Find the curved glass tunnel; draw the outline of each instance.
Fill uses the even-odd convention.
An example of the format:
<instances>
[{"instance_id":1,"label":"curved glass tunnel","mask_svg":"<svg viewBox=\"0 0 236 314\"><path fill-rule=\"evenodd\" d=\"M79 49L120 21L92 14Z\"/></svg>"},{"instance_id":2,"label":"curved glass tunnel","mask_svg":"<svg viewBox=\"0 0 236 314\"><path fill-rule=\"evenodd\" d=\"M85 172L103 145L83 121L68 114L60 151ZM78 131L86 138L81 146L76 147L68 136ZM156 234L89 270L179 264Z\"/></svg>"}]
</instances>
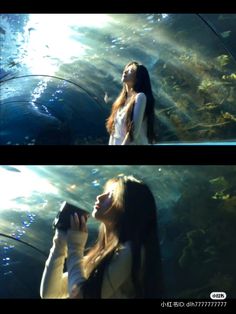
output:
<instances>
[{"instance_id":1,"label":"curved glass tunnel","mask_svg":"<svg viewBox=\"0 0 236 314\"><path fill-rule=\"evenodd\" d=\"M235 62L236 52L236 14L1 14L0 19L1 60L0 77L0 145L72 144L108 144L108 135L105 128L105 121L109 114L111 107L121 88L121 75L124 65L131 60L136 60L146 65L150 73L156 104L156 129L158 136L158 143L199 142L224 142L235 141L236 125L236 66Z\"/></svg>"},{"instance_id":2,"label":"curved glass tunnel","mask_svg":"<svg viewBox=\"0 0 236 314\"><path fill-rule=\"evenodd\" d=\"M91 212L97 195L102 192L102 188L107 179L120 174L131 174L144 181L152 188L159 211L158 223L166 288L166 297L177 298L209 298L211 291L224 291L228 298L236 298L236 254L235 250L236 232L236 166L101 166L61 166L0 166L0 182L3 182L0 192L0 298L39 298L39 287L45 261L52 243L52 222L58 211L61 203L66 200ZM93 242L97 235L98 224L91 216L88 221L89 235L88 247Z\"/></svg>"}]
</instances>

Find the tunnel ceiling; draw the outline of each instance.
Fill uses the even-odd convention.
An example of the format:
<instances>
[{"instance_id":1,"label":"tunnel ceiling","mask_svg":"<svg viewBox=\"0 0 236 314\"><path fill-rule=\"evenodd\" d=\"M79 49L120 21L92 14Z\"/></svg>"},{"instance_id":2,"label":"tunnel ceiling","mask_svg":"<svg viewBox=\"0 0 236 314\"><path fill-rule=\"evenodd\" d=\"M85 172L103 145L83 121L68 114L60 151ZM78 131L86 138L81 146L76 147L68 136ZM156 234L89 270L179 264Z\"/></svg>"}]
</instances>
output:
<instances>
[{"instance_id":1,"label":"tunnel ceiling","mask_svg":"<svg viewBox=\"0 0 236 314\"><path fill-rule=\"evenodd\" d=\"M1 61L0 77L1 89L1 101L0 144L7 145L26 144L30 145L41 144L106 144L109 139L104 124L113 103L121 88L121 75L124 65L131 60L136 60L146 65L150 73L156 104L156 126L159 142L188 141L227 141L235 139L236 110L234 105L236 97L235 85L236 77L235 57L236 53L236 14L49 14L1 14L0 19Z\"/></svg>"}]
</instances>

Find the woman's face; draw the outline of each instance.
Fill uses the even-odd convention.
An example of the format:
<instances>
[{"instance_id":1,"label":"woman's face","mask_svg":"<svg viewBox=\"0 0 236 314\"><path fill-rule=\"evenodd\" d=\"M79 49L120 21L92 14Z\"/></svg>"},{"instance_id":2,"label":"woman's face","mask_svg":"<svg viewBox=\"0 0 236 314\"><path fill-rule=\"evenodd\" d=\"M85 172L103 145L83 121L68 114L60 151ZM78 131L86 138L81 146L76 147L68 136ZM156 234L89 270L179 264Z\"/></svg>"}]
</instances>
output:
<instances>
[{"instance_id":1,"label":"woman's face","mask_svg":"<svg viewBox=\"0 0 236 314\"><path fill-rule=\"evenodd\" d=\"M96 197L96 201L93 208L92 216L98 220L99 220L103 222L108 221L111 219L112 219L112 214L113 210L111 208L113 201L113 193L115 186L115 184L112 184L105 192L101 194Z\"/></svg>"},{"instance_id":2,"label":"woman's face","mask_svg":"<svg viewBox=\"0 0 236 314\"><path fill-rule=\"evenodd\" d=\"M135 83L137 67L135 64L132 64L128 66L124 69L122 76L122 82L125 83L130 83L134 84Z\"/></svg>"}]
</instances>

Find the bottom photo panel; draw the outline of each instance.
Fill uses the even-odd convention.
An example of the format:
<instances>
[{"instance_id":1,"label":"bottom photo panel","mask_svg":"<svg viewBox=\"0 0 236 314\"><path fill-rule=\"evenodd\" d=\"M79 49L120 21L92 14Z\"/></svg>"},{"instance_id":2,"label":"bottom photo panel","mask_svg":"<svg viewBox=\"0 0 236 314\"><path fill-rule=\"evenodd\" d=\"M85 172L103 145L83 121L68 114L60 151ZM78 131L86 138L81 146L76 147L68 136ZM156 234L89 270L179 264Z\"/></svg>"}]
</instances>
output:
<instances>
[{"instance_id":1,"label":"bottom photo panel","mask_svg":"<svg viewBox=\"0 0 236 314\"><path fill-rule=\"evenodd\" d=\"M194 300L225 301L236 298L236 166L232 165L127 165L72 165L33 165L1 165L0 172L0 298L45 299L57 298L118 299L160 299L164 307L174 300Z\"/></svg>"}]
</instances>

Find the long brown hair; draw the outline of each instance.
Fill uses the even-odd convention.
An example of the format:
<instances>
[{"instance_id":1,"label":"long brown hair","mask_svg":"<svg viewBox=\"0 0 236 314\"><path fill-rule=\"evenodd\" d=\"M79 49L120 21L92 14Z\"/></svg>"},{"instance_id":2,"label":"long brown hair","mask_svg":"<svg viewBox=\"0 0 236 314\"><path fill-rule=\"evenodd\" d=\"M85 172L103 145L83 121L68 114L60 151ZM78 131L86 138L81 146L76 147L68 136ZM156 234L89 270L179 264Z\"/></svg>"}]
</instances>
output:
<instances>
[{"instance_id":1,"label":"long brown hair","mask_svg":"<svg viewBox=\"0 0 236 314\"><path fill-rule=\"evenodd\" d=\"M128 63L125 67L125 69L131 65L134 65L136 68L136 76L135 83L133 89L136 94L132 97L127 105L128 107L126 118L126 128L128 133L129 131L131 142L133 139L133 113L135 101L135 95L142 92L145 94L147 101L144 115L147 119L147 136L150 144L156 142L156 137L154 129L154 125L155 115L154 110L155 102L154 97L152 91L150 77L147 68L143 65L135 61L133 61ZM125 104L127 97L127 93L126 88L124 83L122 89L114 104L113 102L111 113L106 122L107 131L111 134L114 132L114 122L117 111Z\"/></svg>"},{"instance_id":2,"label":"long brown hair","mask_svg":"<svg viewBox=\"0 0 236 314\"><path fill-rule=\"evenodd\" d=\"M114 252L123 244L128 241L131 243L132 263L131 280L135 289L135 298L157 298L161 296L163 291L162 269L161 260L160 248L158 236L157 215L157 211L154 198L152 193L147 185L132 176L119 176L108 181L107 185L116 182L116 187L114 192L114 196L112 208L116 211L116 218L113 225L113 235L108 241L106 240L105 227L103 223L101 224L97 241L84 258L84 265L85 273L89 273L88 278L85 282L83 288L83 294L85 298L101 298L101 290L104 272L112 257ZM141 252L143 248L145 254L143 266L142 264ZM94 262L100 256L103 255L96 267Z\"/></svg>"}]
</instances>

